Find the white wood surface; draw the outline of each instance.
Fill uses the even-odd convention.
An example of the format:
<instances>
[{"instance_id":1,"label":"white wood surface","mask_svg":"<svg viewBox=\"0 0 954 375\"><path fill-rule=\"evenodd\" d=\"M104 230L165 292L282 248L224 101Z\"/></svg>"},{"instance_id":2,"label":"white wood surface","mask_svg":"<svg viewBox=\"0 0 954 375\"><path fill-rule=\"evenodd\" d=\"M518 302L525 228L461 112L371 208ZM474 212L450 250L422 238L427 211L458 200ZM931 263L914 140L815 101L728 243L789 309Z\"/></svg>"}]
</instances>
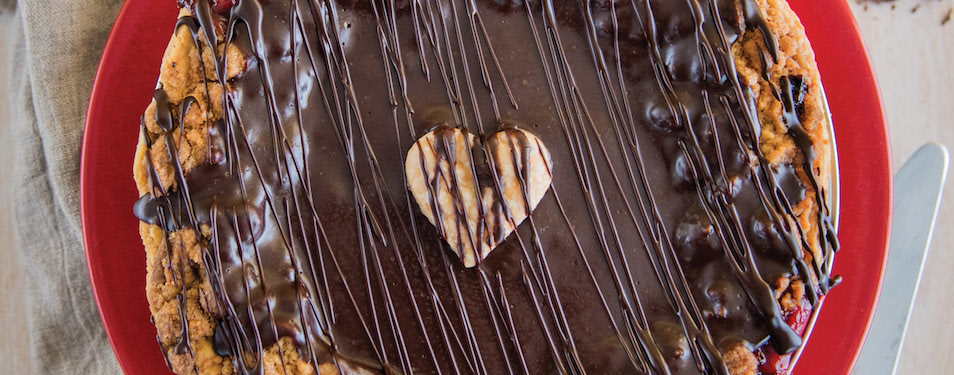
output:
<instances>
[{"instance_id":1,"label":"white wood surface","mask_svg":"<svg viewBox=\"0 0 954 375\"><path fill-rule=\"evenodd\" d=\"M852 4L879 77L891 131L894 169L898 170L920 145L934 141L954 148L954 33L954 21L941 25L954 5L954 0L899 0L894 3L865 5ZM950 313L954 305L954 295L950 288L954 283L954 184L949 181L944 192L945 200L942 205L936 230L908 333L904 344L899 370L899 374L951 374L954 363L954 314Z\"/></svg>"},{"instance_id":2,"label":"white wood surface","mask_svg":"<svg viewBox=\"0 0 954 375\"><path fill-rule=\"evenodd\" d=\"M954 28L954 22L941 24L954 7L954 0L898 0L892 3L866 5L851 3L867 43L882 86L892 137L892 147L895 170L922 144L933 141L954 147ZM954 294L949 289L954 283L954 185L949 182L945 192L947 198L942 206L938 225L909 332L902 355L900 374L946 374L954 365ZM0 89L0 240L0 305L0 330L5 338L0 341L0 374L30 374L26 324L26 310L23 301L22 287L26 282L14 243L13 210L10 199L13 156L10 135L8 93ZM6 37L11 23L9 16L0 16L0 87L6 88Z\"/></svg>"}]
</instances>

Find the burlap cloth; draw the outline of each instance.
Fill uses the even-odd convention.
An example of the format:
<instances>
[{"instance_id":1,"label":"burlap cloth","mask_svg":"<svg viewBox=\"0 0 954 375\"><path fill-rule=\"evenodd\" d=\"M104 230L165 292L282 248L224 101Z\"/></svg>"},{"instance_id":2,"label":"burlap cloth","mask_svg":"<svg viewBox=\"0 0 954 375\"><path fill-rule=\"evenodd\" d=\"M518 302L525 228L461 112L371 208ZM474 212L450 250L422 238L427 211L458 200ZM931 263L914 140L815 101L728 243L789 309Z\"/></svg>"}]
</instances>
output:
<instances>
[{"instance_id":1,"label":"burlap cloth","mask_svg":"<svg viewBox=\"0 0 954 375\"><path fill-rule=\"evenodd\" d=\"M11 101L13 135L17 158L15 169L15 205L19 243L28 279L29 323L34 373L38 375L67 374L117 374L121 372L108 342L93 299L82 246L79 212L78 177L82 132L90 90L105 41L122 4L122 0L19 0L9 40L12 44L9 56L11 87L7 88ZM0 11L13 12L15 0L0 0Z\"/></svg>"}]
</instances>

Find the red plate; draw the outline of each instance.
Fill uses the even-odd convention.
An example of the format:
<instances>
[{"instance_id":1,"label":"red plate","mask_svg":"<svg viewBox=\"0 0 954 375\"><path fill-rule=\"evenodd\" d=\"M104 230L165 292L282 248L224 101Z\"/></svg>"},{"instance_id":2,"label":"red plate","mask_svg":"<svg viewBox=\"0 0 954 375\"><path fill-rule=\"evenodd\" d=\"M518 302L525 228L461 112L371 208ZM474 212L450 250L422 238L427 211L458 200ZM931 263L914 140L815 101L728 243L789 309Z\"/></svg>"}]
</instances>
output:
<instances>
[{"instance_id":1,"label":"red plate","mask_svg":"<svg viewBox=\"0 0 954 375\"><path fill-rule=\"evenodd\" d=\"M131 212L137 196L132 177L132 167L141 113L148 104L154 89L161 57L171 35L177 11L173 0L128 0L121 11L105 49L91 96L85 130L80 179L82 218L87 259L94 292L106 331L125 374L168 374L155 337L155 329L149 322L149 311L144 297L145 261L136 219ZM887 129L878 86L852 14L846 3L839 0L789 0L805 25L814 48L832 111L840 157L841 183L841 240L843 247L835 264L835 273L843 276L845 282L831 293L819 318L812 337L800 361L798 374L848 374L863 342L880 289L890 228L892 182Z\"/></svg>"}]
</instances>

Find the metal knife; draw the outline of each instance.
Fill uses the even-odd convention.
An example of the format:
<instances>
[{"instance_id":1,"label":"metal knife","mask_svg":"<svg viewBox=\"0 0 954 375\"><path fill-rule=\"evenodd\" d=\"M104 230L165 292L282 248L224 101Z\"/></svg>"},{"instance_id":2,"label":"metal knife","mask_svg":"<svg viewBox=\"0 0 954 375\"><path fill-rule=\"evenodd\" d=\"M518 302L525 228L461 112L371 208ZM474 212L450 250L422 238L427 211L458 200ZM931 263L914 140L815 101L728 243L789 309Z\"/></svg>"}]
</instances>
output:
<instances>
[{"instance_id":1,"label":"metal knife","mask_svg":"<svg viewBox=\"0 0 954 375\"><path fill-rule=\"evenodd\" d=\"M881 294L869 332L853 371L854 375L896 374L899 356L923 270L935 223L948 170L949 158L948 150L942 145L932 143L921 147L904 165L895 177L893 230Z\"/></svg>"}]
</instances>

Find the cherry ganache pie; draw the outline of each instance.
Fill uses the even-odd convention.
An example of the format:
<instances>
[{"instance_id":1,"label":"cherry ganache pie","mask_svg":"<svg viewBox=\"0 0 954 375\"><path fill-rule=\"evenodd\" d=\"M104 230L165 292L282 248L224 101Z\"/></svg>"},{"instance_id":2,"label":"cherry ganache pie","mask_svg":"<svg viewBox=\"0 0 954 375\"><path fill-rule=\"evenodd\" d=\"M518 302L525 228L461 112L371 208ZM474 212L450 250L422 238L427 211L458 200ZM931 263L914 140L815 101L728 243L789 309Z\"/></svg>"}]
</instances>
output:
<instances>
[{"instance_id":1,"label":"cherry ganache pie","mask_svg":"<svg viewBox=\"0 0 954 375\"><path fill-rule=\"evenodd\" d=\"M179 0L180 14L163 60L157 88L142 118L133 174L141 197L134 206L147 256L146 292L160 347L172 372L185 374L788 374L824 296L841 280L830 273L838 244L829 203L832 150L826 108L813 52L801 25L786 0Z\"/></svg>"}]
</instances>

